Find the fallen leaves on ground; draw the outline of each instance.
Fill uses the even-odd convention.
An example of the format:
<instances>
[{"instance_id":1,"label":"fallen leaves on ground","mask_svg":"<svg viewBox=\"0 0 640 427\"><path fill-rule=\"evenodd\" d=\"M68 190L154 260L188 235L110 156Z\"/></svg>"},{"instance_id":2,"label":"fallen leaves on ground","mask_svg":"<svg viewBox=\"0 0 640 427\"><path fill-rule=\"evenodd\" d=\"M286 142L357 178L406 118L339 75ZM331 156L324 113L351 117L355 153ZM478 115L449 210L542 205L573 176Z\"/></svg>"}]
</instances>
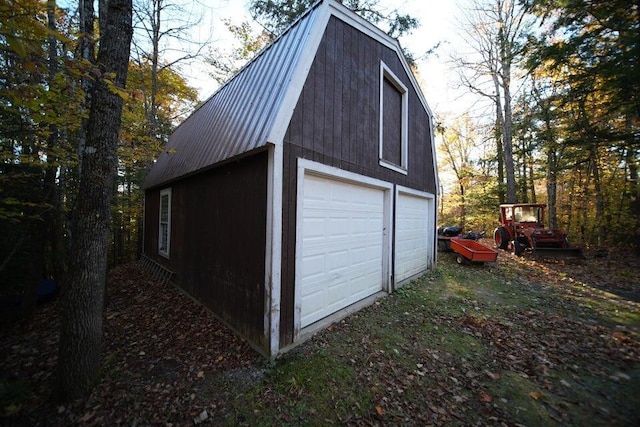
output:
<instances>
[{"instance_id":1,"label":"fallen leaves on ground","mask_svg":"<svg viewBox=\"0 0 640 427\"><path fill-rule=\"evenodd\" d=\"M540 263L501 252L496 263L483 266L483 271L494 272L518 293L536 289L529 307L491 316L483 315L488 303L469 295L462 299L445 295L442 304L452 304L452 311L415 306L399 309L393 296L325 329L309 341L284 356L284 362L327 353L353 371L353 388L335 389L342 383L328 377L321 404L328 406L330 414L315 401L304 409L307 419L290 409L310 396L309 385L287 377L285 384L276 384L268 373L279 369L279 363L269 364L203 307L171 285L162 285L131 264L114 269L109 276L109 299L104 318L103 376L89 397L64 406L51 403L52 384L56 363L59 323L59 301L42 306L32 320L3 330L0 345L0 378L20 395L1 409L1 425L147 425L178 426L233 424L248 425L250 417L268 410L273 424L337 423L347 425L412 424L427 425L472 424L513 425L520 423L501 408L505 400L491 388L513 375L527 380L526 399L550 408L551 418L560 424L571 423L548 397L558 394L572 396L584 373L623 385L634 381L629 369L640 362L639 331L636 327L622 327L593 318L600 308L596 303L613 299L617 291L631 292L629 299L614 299L620 310L637 311L638 276L628 276L627 260L591 259L582 264ZM252 389L249 413L238 413L237 399ZM470 339L454 352L449 347L449 333ZM391 313L383 325L371 325L377 311ZM611 409L591 404L590 408L609 417ZM434 333L434 341L429 341L425 328L448 333ZM383 335L387 330L403 338L394 341ZM369 395L367 405L352 396ZM429 287L432 278L425 278L422 286ZM471 269L475 266L456 266L451 268ZM351 405L350 411L344 412L344 405Z\"/></svg>"},{"instance_id":2,"label":"fallen leaves on ground","mask_svg":"<svg viewBox=\"0 0 640 427\"><path fill-rule=\"evenodd\" d=\"M53 406L51 396L57 357L60 301L42 307L32 320L3 333L0 350L2 378L9 383L26 380L32 395L8 421L17 420L16 424L47 425L193 425L194 419L202 419L205 410L210 420L226 411L224 389L200 393L200 387L210 390L211 383L229 373L244 373L237 381L252 382L251 373L262 368L263 361L247 344L215 318L211 313L170 284L162 284L153 280L134 264L113 269L109 276L108 303L104 314L103 367L101 379L88 399L65 406Z\"/></svg>"}]
</instances>

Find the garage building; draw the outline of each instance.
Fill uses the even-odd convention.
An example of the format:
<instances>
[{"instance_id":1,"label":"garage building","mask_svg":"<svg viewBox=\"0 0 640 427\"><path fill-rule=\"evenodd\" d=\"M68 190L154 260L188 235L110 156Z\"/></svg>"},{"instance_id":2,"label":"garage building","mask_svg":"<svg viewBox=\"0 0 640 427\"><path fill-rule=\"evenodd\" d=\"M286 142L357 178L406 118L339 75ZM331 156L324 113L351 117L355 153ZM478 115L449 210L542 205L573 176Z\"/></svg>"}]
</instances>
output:
<instances>
[{"instance_id":1,"label":"garage building","mask_svg":"<svg viewBox=\"0 0 640 427\"><path fill-rule=\"evenodd\" d=\"M433 141L432 114L397 41L334 0L321 0L207 100L177 128L151 170L145 184L144 259L171 272L173 281L245 338L265 356L272 357L310 336L313 332L388 293L435 265L435 237L437 176Z\"/></svg>"}]
</instances>

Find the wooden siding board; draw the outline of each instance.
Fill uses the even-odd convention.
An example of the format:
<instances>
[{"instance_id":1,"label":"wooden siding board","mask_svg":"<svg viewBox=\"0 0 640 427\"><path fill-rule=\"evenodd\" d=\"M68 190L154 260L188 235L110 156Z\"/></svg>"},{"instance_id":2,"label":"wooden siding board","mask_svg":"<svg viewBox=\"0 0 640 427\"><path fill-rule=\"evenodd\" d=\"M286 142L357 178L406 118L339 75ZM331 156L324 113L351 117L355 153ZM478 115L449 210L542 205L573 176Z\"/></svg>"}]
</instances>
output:
<instances>
[{"instance_id":1,"label":"wooden siding board","mask_svg":"<svg viewBox=\"0 0 640 427\"><path fill-rule=\"evenodd\" d=\"M342 119L343 135L347 138L343 138L343 141L340 152L340 158L345 166L349 163L349 150L351 141L355 140L353 132L355 124L354 125L355 118L351 118L354 113L352 97L354 92L353 87L356 81L351 73L352 69L356 69L357 63L356 58L353 52L355 51L354 32L345 28L344 54L343 61L343 71L345 95L343 99L343 104L342 108L344 113Z\"/></svg>"},{"instance_id":2,"label":"wooden siding board","mask_svg":"<svg viewBox=\"0 0 640 427\"><path fill-rule=\"evenodd\" d=\"M301 111L303 115L303 120L301 120L303 143L309 146L310 149L313 149L314 135L314 129L315 125L314 120L314 113L315 86L311 85L305 85L305 89L303 91L303 95L301 107ZM317 74L317 67L313 67L310 71L308 81L315 81Z\"/></svg>"},{"instance_id":3,"label":"wooden siding board","mask_svg":"<svg viewBox=\"0 0 640 427\"><path fill-rule=\"evenodd\" d=\"M259 348L267 348L268 340L264 336L265 260L266 230L267 152L263 151L245 158L173 183L172 190L171 248L169 260L164 259L164 263L176 273L175 280L181 288L208 307L219 317ZM153 258L162 261L153 248L153 234L151 230L145 237L145 250L149 249ZM150 190L147 205L152 210L157 190ZM148 217L150 226L158 223L150 211Z\"/></svg>"},{"instance_id":4,"label":"wooden siding board","mask_svg":"<svg viewBox=\"0 0 640 427\"><path fill-rule=\"evenodd\" d=\"M342 26L338 26L336 20L331 21L334 32L335 40L333 47L333 55L331 59L335 61L335 65L333 69L334 87L332 107L333 109L332 127L333 131L332 142L332 149L329 155L334 158L340 158L341 146L343 142L343 123L342 119L343 111L343 87L344 81L342 64L344 53L343 45L344 41L344 35Z\"/></svg>"},{"instance_id":5,"label":"wooden siding board","mask_svg":"<svg viewBox=\"0 0 640 427\"><path fill-rule=\"evenodd\" d=\"M363 66L363 59L365 55L365 48L362 44L363 34L359 32L355 32L355 45L354 50L356 61L356 67L355 72L357 76L355 80L354 93L355 98L353 124L354 124L353 135L353 140L350 144L350 151L349 162L355 165L362 162L367 163L367 158L361 154L365 153L364 147L368 143L363 137L362 131L366 118L364 112L364 96L367 89L364 85L364 81L367 71Z\"/></svg>"},{"instance_id":6,"label":"wooden siding board","mask_svg":"<svg viewBox=\"0 0 640 427\"><path fill-rule=\"evenodd\" d=\"M143 250L144 254L154 259L158 259L156 258L158 247L159 213L159 199L160 189L154 191L150 191L145 194L144 231L144 235Z\"/></svg>"},{"instance_id":7,"label":"wooden siding board","mask_svg":"<svg viewBox=\"0 0 640 427\"><path fill-rule=\"evenodd\" d=\"M293 341L293 325L295 305L294 283L295 279L296 209L295 203L297 190L297 157L301 151L285 145L283 153L283 210L282 260L281 283L280 341L281 346L289 344Z\"/></svg>"},{"instance_id":8,"label":"wooden siding board","mask_svg":"<svg viewBox=\"0 0 640 427\"><path fill-rule=\"evenodd\" d=\"M379 60L380 56L378 43L373 43L369 36L363 34L363 43L365 47L365 71L364 89L363 93L364 97L364 114L366 119L363 120L364 126L364 139L368 144L362 148L365 152L368 159L367 164L373 167L377 167L379 159L378 135L379 123Z\"/></svg>"},{"instance_id":9,"label":"wooden siding board","mask_svg":"<svg viewBox=\"0 0 640 427\"><path fill-rule=\"evenodd\" d=\"M314 87L313 114L313 140L312 149L316 152L323 152L325 140L324 137L325 130L324 113L324 109L326 102L325 93L325 85L328 78L326 71L326 44L320 46L316 54L315 60Z\"/></svg>"},{"instance_id":10,"label":"wooden siding board","mask_svg":"<svg viewBox=\"0 0 640 427\"><path fill-rule=\"evenodd\" d=\"M333 156L334 136L334 130L331 125L332 121L332 116L333 104L332 99L327 99L327 97L333 98L335 91L335 68L337 60L335 49L335 32L336 28L335 21L329 21L326 32L329 41L324 46L325 54L326 58L325 63L325 89L322 115L323 121L323 127L326 131L324 137L324 142L322 152L329 156Z\"/></svg>"}]
</instances>

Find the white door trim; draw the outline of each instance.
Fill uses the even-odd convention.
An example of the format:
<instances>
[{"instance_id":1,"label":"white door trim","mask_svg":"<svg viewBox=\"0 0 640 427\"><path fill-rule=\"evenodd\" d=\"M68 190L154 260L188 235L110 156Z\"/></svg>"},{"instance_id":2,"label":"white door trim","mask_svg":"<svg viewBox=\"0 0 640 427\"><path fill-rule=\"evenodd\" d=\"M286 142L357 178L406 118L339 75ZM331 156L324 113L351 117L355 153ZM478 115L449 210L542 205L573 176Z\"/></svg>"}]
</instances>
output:
<instances>
[{"instance_id":1,"label":"white door trim","mask_svg":"<svg viewBox=\"0 0 640 427\"><path fill-rule=\"evenodd\" d=\"M429 243L428 250L428 263L427 268L433 268L435 265L436 247L437 243L436 222L436 207L435 209L436 196L430 193L398 185L396 185L395 189L396 211L396 228L397 226L397 221L398 203L400 194L404 194L409 195L427 200L429 203L429 210L427 216L427 230L431 232L433 237ZM397 272L394 276L394 290L411 279L411 278L398 282L396 278ZM395 233L394 240L394 246L397 251L397 233ZM394 272L395 270L395 263L396 259L394 259Z\"/></svg>"},{"instance_id":2,"label":"white door trim","mask_svg":"<svg viewBox=\"0 0 640 427\"><path fill-rule=\"evenodd\" d=\"M305 159L298 158L297 178L296 241L294 296L294 343L302 336L301 319L301 291L298 285L301 281L302 261L302 235L303 211L301 203L304 199L304 181L307 174L318 176L378 189L384 191L383 234L382 279L382 290L390 292L390 277L392 230L392 204L393 184L383 181Z\"/></svg>"}]
</instances>

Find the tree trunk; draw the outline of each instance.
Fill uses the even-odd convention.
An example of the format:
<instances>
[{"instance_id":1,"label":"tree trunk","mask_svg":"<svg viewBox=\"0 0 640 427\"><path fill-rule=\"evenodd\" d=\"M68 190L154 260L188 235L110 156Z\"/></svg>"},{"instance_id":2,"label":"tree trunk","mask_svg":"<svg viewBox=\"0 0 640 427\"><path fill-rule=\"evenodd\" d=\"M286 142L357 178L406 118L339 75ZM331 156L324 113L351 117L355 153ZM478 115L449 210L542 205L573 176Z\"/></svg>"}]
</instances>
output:
<instances>
[{"instance_id":1,"label":"tree trunk","mask_svg":"<svg viewBox=\"0 0 640 427\"><path fill-rule=\"evenodd\" d=\"M496 94L495 104L496 110L496 116L495 120L496 126L495 132L496 150L498 181L498 195L500 204L506 203L505 185L504 166L504 153L502 139L502 125L503 121L501 103L500 99L499 84L496 76L494 78L494 83Z\"/></svg>"},{"instance_id":2,"label":"tree trunk","mask_svg":"<svg viewBox=\"0 0 640 427\"><path fill-rule=\"evenodd\" d=\"M511 61L510 52L502 52L502 62L503 80L502 87L504 95L504 103L503 146L505 155L506 191L507 203L517 203L516 193L515 170L514 165L512 139L512 125L513 121L512 116L511 98L510 89L510 77Z\"/></svg>"},{"instance_id":3,"label":"tree trunk","mask_svg":"<svg viewBox=\"0 0 640 427\"><path fill-rule=\"evenodd\" d=\"M93 64L95 60L94 17L94 13L93 0L80 0L79 5L79 31L81 35L79 39L79 59ZM78 151L78 156L81 160L86 143L87 123L87 119L82 114L81 127L79 132ZM84 103L81 107L83 113L85 113L90 103L90 89L91 79L87 76L81 78L80 85L85 94ZM78 173L81 174L82 170L82 163L80 162L78 166Z\"/></svg>"},{"instance_id":4,"label":"tree trunk","mask_svg":"<svg viewBox=\"0 0 640 427\"><path fill-rule=\"evenodd\" d=\"M533 163L534 165L534 160L531 155L530 157L529 168L529 188L531 192L531 203L537 203L537 195L535 187L535 183L534 168Z\"/></svg>"},{"instance_id":5,"label":"tree trunk","mask_svg":"<svg viewBox=\"0 0 640 427\"><path fill-rule=\"evenodd\" d=\"M150 115L148 119L149 133L152 138L157 138L158 134L158 108L157 103L158 83L159 61L159 54L161 33L160 32L162 13L164 8L163 4L163 0L154 0L153 2L152 33L152 53L151 82L150 105Z\"/></svg>"},{"instance_id":6,"label":"tree trunk","mask_svg":"<svg viewBox=\"0 0 640 427\"><path fill-rule=\"evenodd\" d=\"M601 184L599 158L597 151L599 147L595 147L592 152L592 157L594 184L594 189L596 205L597 242L600 247L606 243L605 211L605 202Z\"/></svg>"},{"instance_id":7,"label":"tree trunk","mask_svg":"<svg viewBox=\"0 0 640 427\"><path fill-rule=\"evenodd\" d=\"M584 174L584 178L579 181L578 189L582 189L580 194L581 200L578 201L577 208L579 209L581 226L580 229L582 237L582 241L592 243L591 233L589 221L589 211L593 205L591 202L591 181L592 173L591 169L593 165L588 163ZM586 235L588 231L590 235Z\"/></svg>"},{"instance_id":8,"label":"tree trunk","mask_svg":"<svg viewBox=\"0 0 640 427\"><path fill-rule=\"evenodd\" d=\"M61 162L54 153L61 139L60 128L54 124L50 124L47 145L47 165L44 182L45 203L51 207L43 215L43 220L47 227L44 231L49 244L48 252L43 247L43 253L47 253L48 264L52 266L49 272L58 283L62 283L66 262L64 246L64 229L62 188L64 183L62 166L57 165ZM47 0L47 15L48 27L51 31L48 40L48 79L51 88L59 69L58 41L53 34L57 31L56 22L56 0Z\"/></svg>"},{"instance_id":9,"label":"tree trunk","mask_svg":"<svg viewBox=\"0 0 640 427\"><path fill-rule=\"evenodd\" d=\"M556 152L553 147L547 147L547 158L546 181L548 212L548 218L549 228L557 228L557 213L556 209L557 191L557 159Z\"/></svg>"},{"instance_id":10,"label":"tree trunk","mask_svg":"<svg viewBox=\"0 0 640 427\"><path fill-rule=\"evenodd\" d=\"M630 115L626 116L626 129L631 136L628 139L625 160L628 170L628 181L630 200L630 209L632 221L631 225L633 237L632 243L635 247L636 254L640 256L640 186L638 166L638 158L634 144L634 139L632 129L632 119Z\"/></svg>"},{"instance_id":11,"label":"tree trunk","mask_svg":"<svg viewBox=\"0 0 640 427\"><path fill-rule=\"evenodd\" d=\"M464 228L466 224L466 206L465 191L465 187L462 181L463 180L459 180L459 187L461 199L460 212L460 226Z\"/></svg>"},{"instance_id":12,"label":"tree trunk","mask_svg":"<svg viewBox=\"0 0 640 427\"><path fill-rule=\"evenodd\" d=\"M570 197L566 197L566 203L564 206L566 213L566 223L564 224L564 228L567 234L570 234L574 225L574 202L576 201L576 197L574 196L577 192L577 186L581 181L581 169L578 168L576 173L571 174L568 180L568 186L567 191ZM584 243L584 237L581 233L581 242ZM586 212L586 207L581 210ZM579 224L579 219L577 221Z\"/></svg>"},{"instance_id":13,"label":"tree trunk","mask_svg":"<svg viewBox=\"0 0 640 427\"><path fill-rule=\"evenodd\" d=\"M521 176L519 176L521 196L515 199L518 200L522 203L529 203L528 190L528 161L525 148L526 142L522 141L522 147L520 152L521 164Z\"/></svg>"},{"instance_id":14,"label":"tree trunk","mask_svg":"<svg viewBox=\"0 0 640 427\"><path fill-rule=\"evenodd\" d=\"M97 65L102 78L95 81L92 92L85 147L81 160L82 165L76 207L73 213L70 262L71 266L64 298L58 366L58 398L68 400L84 396L97 381L101 358L103 300L107 258L112 188L117 166L117 144L121 118L123 100L108 83L114 84L118 88L124 88L126 80L132 31L132 0L110 0L100 4L108 8L100 24L101 34ZM112 74L116 76L110 83L106 80Z\"/></svg>"}]
</instances>

